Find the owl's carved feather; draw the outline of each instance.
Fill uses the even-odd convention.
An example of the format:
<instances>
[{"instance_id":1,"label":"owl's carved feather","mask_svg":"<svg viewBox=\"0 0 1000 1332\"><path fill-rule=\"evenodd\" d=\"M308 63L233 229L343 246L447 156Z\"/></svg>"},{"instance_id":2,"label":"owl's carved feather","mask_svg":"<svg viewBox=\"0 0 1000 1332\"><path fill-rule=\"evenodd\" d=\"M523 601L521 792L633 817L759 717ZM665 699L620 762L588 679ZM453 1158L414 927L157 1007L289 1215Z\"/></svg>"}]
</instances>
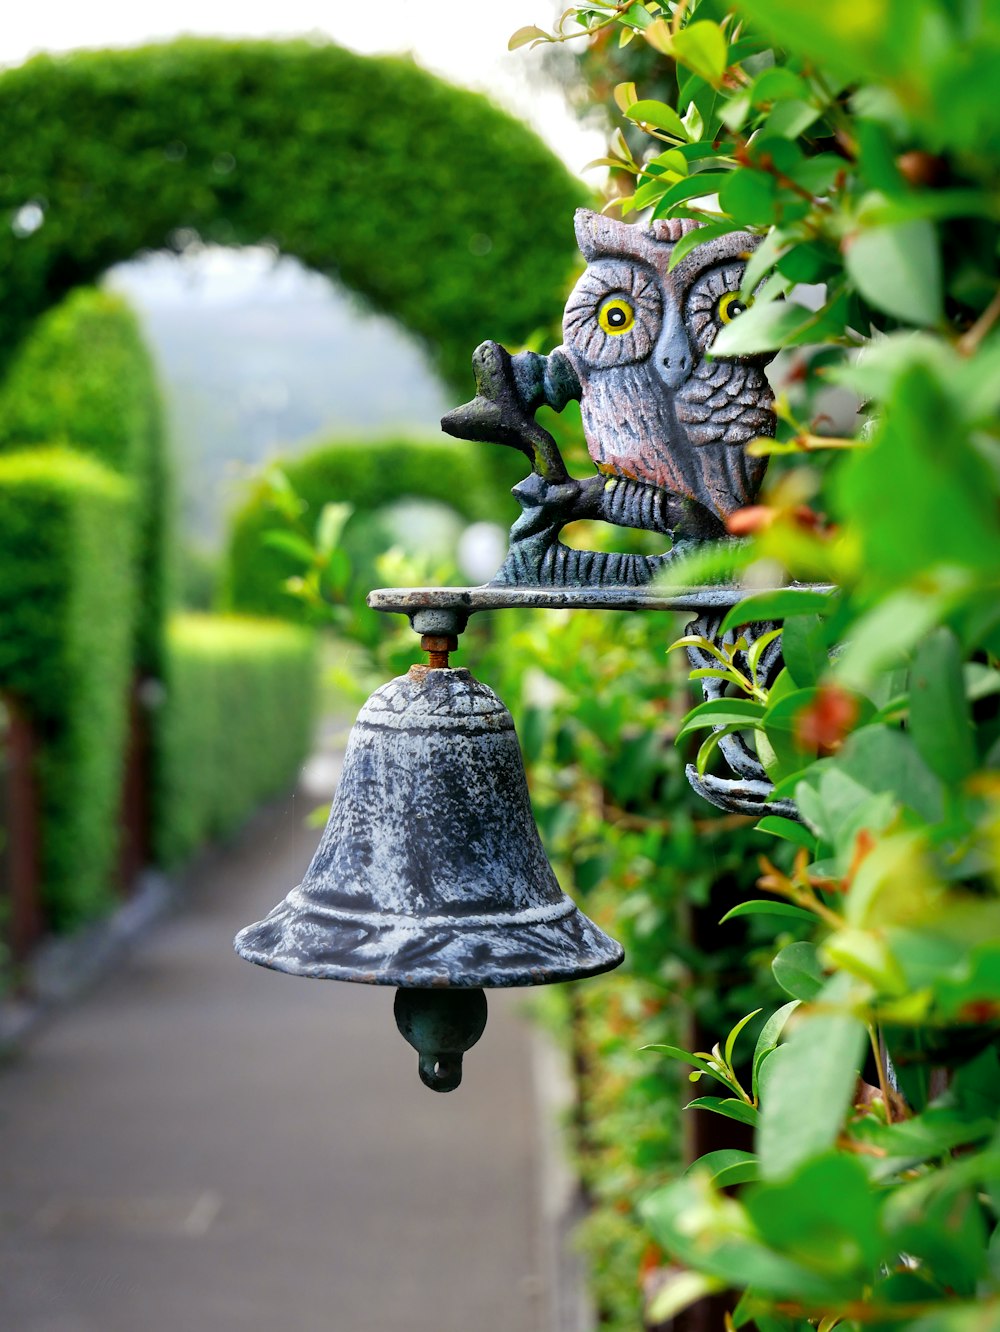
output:
<instances>
[{"instance_id":1,"label":"owl's carved feather","mask_svg":"<svg viewBox=\"0 0 1000 1332\"><path fill-rule=\"evenodd\" d=\"M721 323L718 309L725 294L739 292L746 258L757 242L750 234L736 233L709 240L689 253L672 271L669 264L675 242L698 224L660 224L642 228L581 210L575 219L578 242L590 264L568 299L564 320L564 344L559 350L573 365L581 384L581 408L588 449L597 467L687 496L722 518L753 501L766 469L766 459L748 457L743 447L754 437L773 433L772 394L764 373L764 360L714 361L707 358ZM626 337L603 331L598 321L599 303L611 272L622 293L642 292L641 308L636 309L636 327Z\"/></svg>"},{"instance_id":2,"label":"owl's carved feather","mask_svg":"<svg viewBox=\"0 0 1000 1332\"><path fill-rule=\"evenodd\" d=\"M768 460L749 456L744 446L754 437L773 434L772 394L764 373L765 357L711 360L715 335L737 305L746 259L758 241L747 233L735 233L698 244L671 270L672 247L698 224L670 219L643 228L580 209L575 219L577 240L589 264L565 304L562 344L546 356L525 352L512 357L496 343L483 343L474 356L478 397L443 418L442 428L458 437L499 442L522 450L531 462L533 475L514 489L523 511L514 527L510 553L497 582L647 582L668 556L645 557L570 550L557 540L562 526L576 518L600 518L615 524L668 533L677 545L720 536L729 514L755 500ZM600 474L581 481L569 476L552 436L533 419L542 404L561 410L572 398L579 398L588 451Z\"/></svg>"}]
</instances>

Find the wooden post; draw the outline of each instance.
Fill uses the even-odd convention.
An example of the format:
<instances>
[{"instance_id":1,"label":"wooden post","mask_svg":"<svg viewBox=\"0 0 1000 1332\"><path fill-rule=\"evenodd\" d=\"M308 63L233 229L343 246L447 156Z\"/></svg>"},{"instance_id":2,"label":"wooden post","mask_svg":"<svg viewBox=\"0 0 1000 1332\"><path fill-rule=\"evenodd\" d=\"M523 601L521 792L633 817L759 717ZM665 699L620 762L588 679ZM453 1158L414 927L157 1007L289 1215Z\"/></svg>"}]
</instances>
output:
<instances>
[{"instance_id":1,"label":"wooden post","mask_svg":"<svg viewBox=\"0 0 1000 1332\"><path fill-rule=\"evenodd\" d=\"M26 717L7 700L0 713L3 736L0 746L0 895L5 903L7 916L3 928L14 964L22 962L44 931L44 918L40 894L40 826L35 766L37 746L32 728Z\"/></svg>"}]
</instances>

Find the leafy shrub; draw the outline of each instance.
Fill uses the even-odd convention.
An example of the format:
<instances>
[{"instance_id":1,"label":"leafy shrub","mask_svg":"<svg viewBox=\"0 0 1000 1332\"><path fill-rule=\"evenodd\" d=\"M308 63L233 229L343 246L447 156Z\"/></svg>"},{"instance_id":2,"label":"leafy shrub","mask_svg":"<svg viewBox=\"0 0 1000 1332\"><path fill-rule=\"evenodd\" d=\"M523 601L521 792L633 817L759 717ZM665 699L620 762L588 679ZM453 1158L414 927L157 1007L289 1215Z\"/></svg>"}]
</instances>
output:
<instances>
[{"instance_id":1,"label":"leafy shrub","mask_svg":"<svg viewBox=\"0 0 1000 1332\"><path fill-rule=\"evenodd\" d=\"M306 612L302 602L284 588L285 579L302 571L302 551L294 545L284 546L268 533L295 532L302 525L313 538L324 507L329 504L350 504L359 525L378 508L407 497L439 501L452 507L469 521L501 519L505 512L503 490L496 485L492 471L484 462L480 446L443 441L382 440L361 442L333 442L302 456L281 461L280 467L292 490L291 511L276 506L273 470L260 476L234 517L229 540L225 586L225 603L238 611L298 619ZM371 567L358 569L356 582L367 582Z\"/></svg>"},{"instance_id":2,"label":"leafy shrub","mask_svg":"<svg viewBox=\"0 0 1000 1332\"><path fill-rule=\"evenodd\" d=\"M166 696L155 720L158 760L154 821L154 849L159 862L172 866L192 854L204 841L225 836L238 828L262 801L283 791L293 782L310 743L314 701L315 663L313 635L286 623L182 613L169 619L166 641Z\"/></svg>"},{"instance_id":3,"label":"leafy shrub","mask_svg":"<svg viewBox=\"0 0 1000 1332\"><path fill-rule=\"evenodd\" d=\"M138 526L135 548L139 594L136 630L136 666L141 672L156 675L160 669L162 623L166 605L167 486L161 410L154 370L134 315L120 296L82 287L40 319L19 348L0 387L0 453L36 445L67 445L93 458L133 483L135 502L132 515Z\"/></svg>"},{"instance_id":4,"label":"leafy shrub","mask_svg":"<svg viewBox=\"0 0 1000 1332\"><path fill-rule=\"evenodd\" d=\"M272 243L318 271L333 276L425 341L446 377L465 379L471 348L488 335L518 344L561 309L561 291L574 257L571 215L586 193L531 131L477 94L453 88L404 59L363 57L318 41L265 42L186 40L134 50L38 57L0 75L0 212L14 223L0 228L0 355L8 356L35 317L69 290L143 250L183 245L195 236L222 244Z\"/></svg>"},{"instance_id":5,"label":"leafy shrub","mask_svg":"<svg viewBox=\"0 0 1000 1332\"><path fill-rule=\"evenodd\" d=\"M656 1251L637 1209L645 1192L675 1175L684 1156L681 1082L676 1069L642 1046L685 1043L694 1031L733 1021L757 997L759 929L734 934L716 925L765 840L751 832L748 818L717 819L694 794L685 780L683 758L673 744L685 702L684 682L665 660L664 646L677 631L678 620L666 615L552 611L494 616L495 643L473 657L467 635L459 641L473 670L500 693L516 718L538 826L561 885L626 948L621 969L568 990L566 1033L576 1074L577 1109L570 1138L590 1206L578 1240L591 1261L592 1292L603 1325L616 1332L631 1332L641 1320L641 1276ZM689 919L697 912L711 917L708 938L695 939Z\"/></svg>"},{"instance_id":6,"label":"leafy shrub","mask_svg":"<svg viewBox=\"0 0 1000 1332\"><path fill-rule=\"evenodd\" d=\"M699 1110L755 1127L755 1152L715 1152L644 1200L641 1211L671 1270L648 1313L659 1324L703 1296L735 1286L742 1295L726 1326L770 1332L868 1328L955 1332L998 1326L998 1110L1000 1102L1000 863L997 846L1000 526L997 252L1000 32L994 7L921 0L898 4L804 6L792 0L739 0L740 24L712 0L681 5L588 6L564 16L586 33L618 26L677 66L677 105L652 101L627 82L615 94L622 113L654 137L639 157L618 141L620 169L634 177L635 193L620 206L708 223L682 242L687 251L713 235L750 226L765 237L748 264L744 295L755 301L717 337L715 349L726 356L823 343L820 354L807 353L779 410L779 438L757 444L782 460L760 505L737 516L732 529L753 535L737 562L838 585L828 598L793 589L749 599L728 616L726 629L783 619L784 671L768 688L747 676L746 640L715 672L743 694L694 708L677 735L708 734L698 763L713 764L718 726L752 733L759 758L802 822L769 815L758 826L774 843L755 889L747 879L742 910L769 924L771 971L787 1002L760 988L755 1044L740 1022L689 1053L664 1045L664 1056L689 1063L713 1093ZM861 435L831 439L817 399L824 380L848 386L868 408ZM819 309L798 302L795 283L824 284Z\"/></svg>"},{"instance_id":7,"label":"leafy shrub","mask_svg":"<svg viewBox=\"0 0 1000 1332\"><path fill-rule=\"evenodd\" d=\"M0 690L19 701L33 721L39 743L44 903L52 926L63 930L100 913L112 902L135 594L131 559L134 522L129 483L96 462L65 449L53 448L0 455Z\"/></svg>"}]
</instances>

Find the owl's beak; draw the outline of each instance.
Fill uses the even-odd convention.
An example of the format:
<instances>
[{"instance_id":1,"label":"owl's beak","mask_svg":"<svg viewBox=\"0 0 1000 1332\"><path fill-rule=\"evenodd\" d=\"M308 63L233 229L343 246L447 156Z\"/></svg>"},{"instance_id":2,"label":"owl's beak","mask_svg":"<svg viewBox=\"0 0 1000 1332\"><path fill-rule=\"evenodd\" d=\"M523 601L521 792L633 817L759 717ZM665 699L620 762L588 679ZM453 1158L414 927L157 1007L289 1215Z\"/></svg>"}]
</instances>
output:
<instances>
[{"instance_id":1,"label":"owl's beak","mask_svg":"<svg viewBox=\"0 0 1000 1332\"><path fill-rule=\"evenodd\" d=\"M690 342L679 311L669 309L663 330L658 340L654 355L657 374L669 389L676 390L688 379L694 363Z\"/></svg>"}]
</instances>

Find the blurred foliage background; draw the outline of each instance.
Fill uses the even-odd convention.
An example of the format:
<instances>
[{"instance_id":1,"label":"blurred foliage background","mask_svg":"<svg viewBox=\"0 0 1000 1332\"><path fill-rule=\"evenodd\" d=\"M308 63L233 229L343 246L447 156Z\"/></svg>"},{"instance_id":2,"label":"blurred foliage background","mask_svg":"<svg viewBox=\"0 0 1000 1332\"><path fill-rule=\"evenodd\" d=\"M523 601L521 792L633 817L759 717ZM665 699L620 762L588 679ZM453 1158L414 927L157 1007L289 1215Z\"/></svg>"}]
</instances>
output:
<instances>
[{"instance_id":1,"label":"blurred foliage background","mask_svg":"<svg viewBox=\"0 0 1000 1332\"><path fill-rule=\"evenodd\" d=\"M40 820L38 854L4 859L4 897L20 892L45 929L66 932L115 910L145 862L177 867L211 839L233 833L261 802L289 785L313 741L315 633L266 618L304 619L282 587L290 543L262 544L253 486L234 524L226 568L178 534L164 407L138 321L120 294L88 285L121 261L158 250L180 255L212 245L266 245L342 282L366 307L387 312L423 344L442 375L459 380L475 341L497 327L517 342L550 321L575 258L567 216L587 193L531 131L475 93L450 86L403 58L365 58L320 41L180 40L136 50L39 56L0 75L2 260L0 424L0 695L30 734L30 752L17 771L31 771ZM309 499L328 490L359 513L346 540L369 563L390 538L372 515L403 497L449 503L449 522L493 516L515 473L459 461L438 442L364 444L347 439L304 458L295 475Z\"/></svg>"}]
</instances>

